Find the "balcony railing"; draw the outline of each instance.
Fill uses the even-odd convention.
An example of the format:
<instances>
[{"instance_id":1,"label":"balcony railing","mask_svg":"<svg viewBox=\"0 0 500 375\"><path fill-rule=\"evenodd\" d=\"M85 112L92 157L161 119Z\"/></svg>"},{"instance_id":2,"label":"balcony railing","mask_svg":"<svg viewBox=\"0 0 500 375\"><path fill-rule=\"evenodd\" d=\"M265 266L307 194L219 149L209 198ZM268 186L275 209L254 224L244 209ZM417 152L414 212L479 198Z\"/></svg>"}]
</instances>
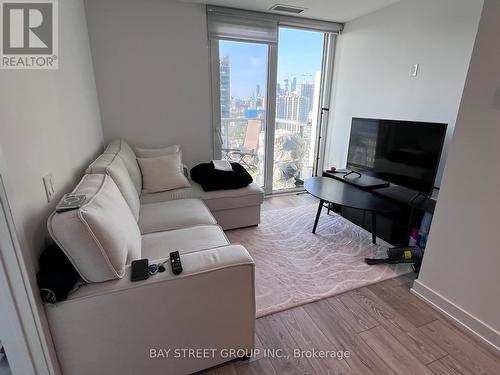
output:
<instances>
[{"instance_id":1,"label":"balcony railing","mask_svg":"<svg viewBox=\"0 0 500 375\"><path fill-rule=\"evenodd\" d=\"M276 119L274 151L273 180L273 190L301 187L304 179L310 176L313 168L309 163L312 143L311 134L311 124L292 120ZM265 119L257 118L231 117L221 119L221 125L222 157L230 161L239 163L245 167L257 182L263 183L264 169Z\"/></svg>"}]
</instances>

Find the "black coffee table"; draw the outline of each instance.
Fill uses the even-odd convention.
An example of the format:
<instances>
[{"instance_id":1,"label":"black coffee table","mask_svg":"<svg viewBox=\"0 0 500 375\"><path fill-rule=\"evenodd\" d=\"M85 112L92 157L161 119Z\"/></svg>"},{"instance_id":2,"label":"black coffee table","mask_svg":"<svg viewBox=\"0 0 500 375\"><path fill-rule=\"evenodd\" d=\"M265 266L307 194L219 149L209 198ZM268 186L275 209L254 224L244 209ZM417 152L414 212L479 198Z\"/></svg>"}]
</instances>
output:
<instances>
[{"instance_id":1,"label":"black coffee table","mask_svg":"<svg viewBox=\"0 0 500 375\"><path fill-rule=\"evenodd\" d=\"M372 217L371 225L372 243L376 244L376 213L389 213L397 210L397 206L388 201L381 198L371 193L341 181L326 177L312 177L305 181L304 186L307 192L320 199L319 205L316 216L312 232L315 233L321 212L322 208L324 207L325 203L338 205L339 206L363 210L371 213Z\"/></svg>"}]
</instances>

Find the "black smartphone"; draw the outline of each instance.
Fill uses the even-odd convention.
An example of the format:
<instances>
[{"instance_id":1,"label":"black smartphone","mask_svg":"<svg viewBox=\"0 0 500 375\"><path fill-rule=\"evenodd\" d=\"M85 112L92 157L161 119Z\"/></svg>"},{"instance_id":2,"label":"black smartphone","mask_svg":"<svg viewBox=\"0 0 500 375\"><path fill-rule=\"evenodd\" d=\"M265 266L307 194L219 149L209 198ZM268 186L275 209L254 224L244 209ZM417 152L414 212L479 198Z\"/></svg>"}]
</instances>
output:
<instances>
[{"instance_id":1,"label":"black smartphone","mask_svg":"<svg viewBox=\"0 0 500 375\"><path fill-rule=\"evenodd\" d=\"M149 278L149 274L148 265L149 264L148 259L140 259L138 260L132 261L131 266L131 280L132 282L144 280Z\"/></svg>"}]
</instances>

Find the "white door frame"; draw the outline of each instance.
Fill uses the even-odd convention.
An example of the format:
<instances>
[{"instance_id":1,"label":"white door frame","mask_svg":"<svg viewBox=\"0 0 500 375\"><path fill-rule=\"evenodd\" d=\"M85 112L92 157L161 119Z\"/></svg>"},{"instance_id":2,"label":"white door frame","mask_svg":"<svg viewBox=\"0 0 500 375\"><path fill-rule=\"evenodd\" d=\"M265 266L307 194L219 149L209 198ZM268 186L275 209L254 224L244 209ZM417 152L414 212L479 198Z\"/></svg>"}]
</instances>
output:
<instances>
[{"instance_id":1,"label":"white door frame","mask_svg":"<svg viewBox=\"0 0 500 375\"><path fill-rule=\"evenodd\" d=\"M212 157L215 159L220 159L222 154L222 144L223 142L221 133L220 94L220 84L219 39L209 39L210 65L211 91L211 107L212 129Z\"/></svg>"},{"instance_id":2,"label":"white door frame","mask_svg":"<svg viewBox=\"0 0 500 375\"><path fill-rule=\"evenodd\" d=\"M58 373L48 356L47 348L44 344L45 340L42 332L40 318L38 314L36 302L27 277L27 269L23 259L4 185L4 181L1 172L2 162L0 153L0 315L1 339L13 374L23 374L46 375Z\"/></svg>"},{"instance_id":3,"label":"white door frame","mask_svg":"<svg viewBox=\"0 0 500 375\"><path fill-rule=\"evenodd\" d=\"M274 150L275 128L276 98L277 72L278 44L268 44L268 66L267 81L266 85L267 89L266 96L266 121L265 144L264 179L264 190L266 195L273 193L272 185L274 170Z\"/></svg>"}]
</instances>

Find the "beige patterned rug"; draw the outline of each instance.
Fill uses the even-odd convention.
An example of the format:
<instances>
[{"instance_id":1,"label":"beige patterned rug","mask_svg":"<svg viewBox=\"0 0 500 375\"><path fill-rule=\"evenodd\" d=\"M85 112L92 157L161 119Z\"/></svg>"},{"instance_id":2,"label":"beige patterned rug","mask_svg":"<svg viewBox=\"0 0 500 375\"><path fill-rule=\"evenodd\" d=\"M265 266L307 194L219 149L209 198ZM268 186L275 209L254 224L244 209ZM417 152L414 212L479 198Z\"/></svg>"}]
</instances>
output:
<instances>
[{"instance_id":1,"label":"beige patterned rug","mask_svg":"<svg viewBox=\"0 0 500 375\"><path fill-rule=\"evenodd\" d=\"M260 317L328 297L370 284L411 272L408 264L367 266L363 258L382 256L389 245L377 238L377 245L371 244L371 234L337 214L327 215L324 208L315 235L311 232L317 208L315 203L307 206L293 207L263 211L261 224L257 227L233 230L226 233L232 243L240 243L246 247L254 259L256 266L256 296L257 316Z\"/></svg>"}]
</instances>

